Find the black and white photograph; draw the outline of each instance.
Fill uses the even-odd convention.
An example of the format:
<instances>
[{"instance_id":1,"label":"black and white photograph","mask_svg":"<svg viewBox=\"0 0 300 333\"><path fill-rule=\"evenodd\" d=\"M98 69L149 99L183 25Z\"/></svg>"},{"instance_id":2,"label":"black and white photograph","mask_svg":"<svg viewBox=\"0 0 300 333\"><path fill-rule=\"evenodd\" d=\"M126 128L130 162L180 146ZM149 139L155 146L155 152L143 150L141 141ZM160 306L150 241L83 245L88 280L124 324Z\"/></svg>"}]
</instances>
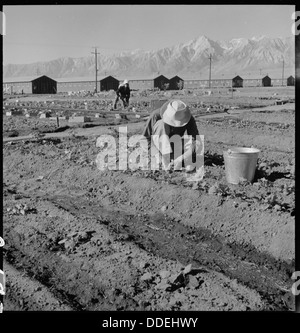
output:
<instances>
[{"instance_id":1,"label":"black and white photograph","mask_svg":"<svg viewBox=\"0 0 300 333\"><path fill-rule=\"evenodd\" d=\"M300 271L296 270L295 223L295 150L296 37L300 32L300 14L292 4L257 5L235 4L188 4L10 5L2 6L3 104L2 122L3 140L3 221L0 248L3 264L0 271L1 312L98 312L111 314L99 321L99 328L200 328L201 322L198 312L297 312L296 300L300 290ZM117 313L143 313L144 320L119 319Z\"/></svg>"}]
</instances>

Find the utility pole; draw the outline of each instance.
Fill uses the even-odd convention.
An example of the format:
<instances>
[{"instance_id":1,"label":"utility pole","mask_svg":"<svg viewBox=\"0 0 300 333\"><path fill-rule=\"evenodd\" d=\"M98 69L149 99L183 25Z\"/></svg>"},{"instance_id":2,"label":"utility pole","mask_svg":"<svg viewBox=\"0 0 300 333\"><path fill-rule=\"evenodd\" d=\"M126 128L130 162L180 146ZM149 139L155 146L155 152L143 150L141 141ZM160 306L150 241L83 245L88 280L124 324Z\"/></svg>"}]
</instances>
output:
<instances>
[{"instance_id":1,"label":"utility pole","mask_svg":"<svg viewBox=\"0 0 300 333\"><path fill-rule=\"evenodd\" d=\"M97 47L95 47L95 52L90 52L93 54L95 54L95 91L97 94L97 74L98 70L97 65L97 54L99 54L97 51Z\"/></svg>"},{"instance_id":2,"label":"utility pole","mask_svg":"<svg viewBox=\"0 0 300 333\"><path fill-rule=\"evenodd\" d=\"M282 75L282 86L284 86L284 59L283 57L283 62Z\"/></svg>"},{"instance_id":3,"label":"utility pole","mask_svg":"<svg viewBox=\"0 0 300 333\"><path fill-rule=\"evenodd\" d=\"M209 75L209 88L211 88L211 67L212 55L210 54L208 59L210 60Z\"/></svg>"}]
</instances>

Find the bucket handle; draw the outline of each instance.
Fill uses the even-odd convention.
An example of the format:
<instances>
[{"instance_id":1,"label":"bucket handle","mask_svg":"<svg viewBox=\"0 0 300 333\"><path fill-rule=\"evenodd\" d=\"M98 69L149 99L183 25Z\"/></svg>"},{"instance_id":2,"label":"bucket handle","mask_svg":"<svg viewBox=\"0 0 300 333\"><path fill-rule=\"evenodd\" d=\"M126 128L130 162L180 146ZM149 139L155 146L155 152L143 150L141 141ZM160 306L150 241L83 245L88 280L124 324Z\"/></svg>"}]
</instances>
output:
<instances>
[{"instance_id":1,"label":"bucket handle","mask_svg":"<svg viewBox=\"0 0 300 333\"><path fill-rule=\"evenodd\" d=\"M227 152L228 154L232 154L233 153L231 149L228 149ZM251 147L251 148L255 148L252 144Z\"/></svg>"}]
</instances>

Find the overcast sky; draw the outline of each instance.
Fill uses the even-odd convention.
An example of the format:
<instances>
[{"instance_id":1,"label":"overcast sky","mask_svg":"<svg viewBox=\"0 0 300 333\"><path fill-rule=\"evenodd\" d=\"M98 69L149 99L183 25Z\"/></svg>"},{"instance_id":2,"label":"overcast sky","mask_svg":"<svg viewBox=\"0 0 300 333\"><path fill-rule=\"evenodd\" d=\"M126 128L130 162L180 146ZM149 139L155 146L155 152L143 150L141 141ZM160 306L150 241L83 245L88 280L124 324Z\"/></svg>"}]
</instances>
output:
<instances>
[{"instance_id":1,"label":"overcast sky","mask_svg":"<svg viewBox=\"0 0 300 333\"><path fill-rule=\"evenodd\" d=\"M98 51L105 53L111 53L135 49L154 50L188 41L203 35L213 40L228 40L234 38L250 38L254 36L283 37L292 36L291 31L292 21L291 16L296 7L292 5L172 5L91 5L87 6L49 5L35 5L33 6L4 6L3 10L6 16L6 34L3 38L3 60L4 64L12 63L17 64L52 60L63 56L78 57L90 55L93 46L98 46Z\"/></svg>"}]
</instances>

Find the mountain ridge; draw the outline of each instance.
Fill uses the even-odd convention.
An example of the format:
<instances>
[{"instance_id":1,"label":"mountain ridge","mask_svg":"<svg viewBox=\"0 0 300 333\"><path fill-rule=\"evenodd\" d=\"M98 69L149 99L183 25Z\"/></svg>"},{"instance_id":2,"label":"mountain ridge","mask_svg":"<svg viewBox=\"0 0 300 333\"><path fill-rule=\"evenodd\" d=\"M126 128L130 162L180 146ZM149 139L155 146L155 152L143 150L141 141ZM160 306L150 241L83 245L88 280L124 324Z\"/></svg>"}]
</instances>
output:
<instances>
[{"instance_id":1,"label":"mountain ridge","mask_svg":"<svg viewBox=\"0 0 300 333\"><path fill-rule=\"evenodd\" d=\"M161 74L172 77L176 75L186 78L207 78L209 69L209 55L212 55L212 78L221 78L225 76L242 75L251 77L265 75L273 73L280 77L284 63L286 74L294 75L295 69L295 42L294 37L269 37L263 36L248 38L234 38L229 40L215 41L205 36L200 35L192 40L156 50L144 50L138 49L117 53L110 55L98 54L98 77L110 75L117 77L129 77L134 78L153 77ZM49 61L26 64L8 64L3 66L3 78L35 77L41 75L46 75L56 79L78 77L95 77L95 64L93 55L79 58L62 57Z\"/></svg>"}]
</instances>

